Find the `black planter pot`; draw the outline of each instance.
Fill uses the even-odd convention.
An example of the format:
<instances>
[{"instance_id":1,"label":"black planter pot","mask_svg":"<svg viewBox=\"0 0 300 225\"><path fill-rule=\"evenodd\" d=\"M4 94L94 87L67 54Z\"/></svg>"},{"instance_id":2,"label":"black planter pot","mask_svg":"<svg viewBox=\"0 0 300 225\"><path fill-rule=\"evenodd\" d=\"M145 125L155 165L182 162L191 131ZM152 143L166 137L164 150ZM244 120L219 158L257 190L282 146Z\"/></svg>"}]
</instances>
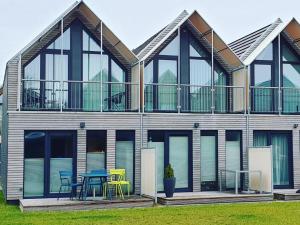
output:
<instances>
[{"instance_id":1,"label":"black planter pot","mask_svg":"<svg viewBox=\"0 0 300 225\"><path fill-rule=\"evenodd\" d=\"M173 197L174 191L175 193L175 188L176 178L164 178L164 191L166 195L166 197Z\"/></svg>"}]
</instances>

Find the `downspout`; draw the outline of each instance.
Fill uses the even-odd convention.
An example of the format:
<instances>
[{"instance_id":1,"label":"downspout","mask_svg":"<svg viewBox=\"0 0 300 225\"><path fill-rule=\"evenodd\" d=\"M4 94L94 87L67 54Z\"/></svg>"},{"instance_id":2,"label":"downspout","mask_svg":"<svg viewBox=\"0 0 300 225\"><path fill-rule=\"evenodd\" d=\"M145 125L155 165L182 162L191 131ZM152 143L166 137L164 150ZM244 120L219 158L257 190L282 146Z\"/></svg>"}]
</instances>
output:
<instances>
[{"instance_id":1,"label":"downspout","mask_svg":"<svg viewBox=\"0 0 300 225\"><path fill-rule=\"evenodd\" d=\"M103 95L103 77L102 79L103 73L103 62L102 64L103 58L103 36L102 38L103 26L102 21L101 19L100 26L100 42L101 46L100 49L101 47L100 58L100 112L103 112L103 99L102 101Z\"/></svg>"},{"instance_id":2,"label":"downspout","mask_svg":"<svg viewBox=\"0 0 300 225\"><path fill-rule=\"evenodd\" d=\"M19 55L18 70L17 88L17 111L20 111L21 101L21 91L22 81L21 77L22 67L22 57L21 52Z\"/></svg>"}]
</instances>

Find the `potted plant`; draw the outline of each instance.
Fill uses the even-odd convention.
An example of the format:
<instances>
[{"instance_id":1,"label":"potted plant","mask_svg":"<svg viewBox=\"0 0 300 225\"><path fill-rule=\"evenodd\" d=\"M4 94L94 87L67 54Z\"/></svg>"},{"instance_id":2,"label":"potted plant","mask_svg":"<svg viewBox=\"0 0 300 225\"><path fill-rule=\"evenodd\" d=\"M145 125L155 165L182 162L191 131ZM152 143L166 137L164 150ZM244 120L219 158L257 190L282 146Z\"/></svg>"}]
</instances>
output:
<instances>
[{"instance_id":1,"label":"potted plant","mask_svg":"<svg viewBox=\"0 0 300 225\"><path fill-rule=\"evenodd\" d=\"M166 197L173 197L173 196L175 189L176 178L174 176L174 171L170 163L165 169L164 178L164 191L166 195Z\"/></svg>"}]
</instances>

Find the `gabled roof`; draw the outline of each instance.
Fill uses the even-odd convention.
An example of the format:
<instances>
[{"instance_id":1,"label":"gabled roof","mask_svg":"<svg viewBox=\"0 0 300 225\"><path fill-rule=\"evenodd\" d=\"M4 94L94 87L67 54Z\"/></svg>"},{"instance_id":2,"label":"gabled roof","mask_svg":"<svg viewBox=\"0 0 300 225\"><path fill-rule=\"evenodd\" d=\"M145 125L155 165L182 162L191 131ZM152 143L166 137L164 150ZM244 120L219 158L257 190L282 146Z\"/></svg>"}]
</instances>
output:
<instances>
[{"instance_id":1,"label":"gabled roof","mask_svg":"<svg viewBox=\"0 0 300 225\"><path fill-rule=\"evenodd\" d=\"M95 13L82 1L75 3L63 13L52 23L43 31L19 52L10 60L13 60L21 55L22 55L22 65L27 61L49 42L52 39L56 36L61 32L61 20L63 19L64 28L68 26L74 19L79 18L83 23L97 38L101 39L101 22L102 24L102 33L103 45L111 51L123 64L128 66L137 62L138 60L134 53L115 35Z\"/></svg>"},{"instance_id":2,"label":"gabled roof","mask_svg":"<svg viewBox=\"0 0 300 225\"><path fill-rule=\"evenodd\" d=\"M275 22L270 25L250 34L231 43L229 45L232 49L238 55L245 65L250 65L263 50L280 34L283 34L289 41L293 48L300 54L300 26L297 20L293 18L285 24L282 20L278 18ZM251 38L252 35L256 39L245 49L243 51L241 46L244 41ZM255 33L258 35L255 37ZM243 53L240 56L239 53Z\"/></svg>"},{"instance_id":3,"label":"gabled roof","mask_svg":"<svg viewBox=\"0 0 300 225\"><path fill-rule=\"evenodd\" d=\"M200 15L197 11L192 12L194 13L189 14L184 10L180 15L163 29L159 32L151 37L145 42L134 50L136 53L140 61L144 61L151 57L160 49L163 44L169 40L180 27L184 24L188 25L193 31L193 34L197 34L197 38L203 42L204 42L209 51L211 50L212 40L212 30L213 32L213 37L214 53L220 60L224 62L223 65L227 63L226 67L228 71L235 69L242 66L242 62L219 36L213 29Z\"/></svg>"},{"instance_id":4,"label":"gabled roof","mask_svg":"<svg viewBox=\"0 0 300 225\"><path fill-rule=\"evenodd\" d=\"M270 24L251 33L246 35L243 37L229 44L228 45L236 55L240 58L242 58L243 54L248 50L253 43L258 40L261 36L271 25L272 24Z\"/></svg>"}]
</instances>

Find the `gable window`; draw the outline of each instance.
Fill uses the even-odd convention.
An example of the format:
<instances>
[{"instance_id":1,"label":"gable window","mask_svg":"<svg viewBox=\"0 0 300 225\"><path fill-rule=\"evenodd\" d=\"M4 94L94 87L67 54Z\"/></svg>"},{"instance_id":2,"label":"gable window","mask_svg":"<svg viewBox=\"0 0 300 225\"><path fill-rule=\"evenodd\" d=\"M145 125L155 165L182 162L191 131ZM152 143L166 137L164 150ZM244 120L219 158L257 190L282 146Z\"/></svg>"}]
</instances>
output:
<instances>
[{"instance_id":1,"label":"gable window","mask_svg":"<svg viewBox=\"0 0 300 225\"><path fill-rule=\"evenodd\" d=\"M59 110L108 111L123 111L127 109L129 90L130 86L126 87L126 83L128 80L126 68L102 45L103 51L101 51L101 45L97 39L91 34L77 18L70 25L64 32L63 35L58 34L48 45L41 49L37 56L24 65L23 74L24 72L23 80L22 109L35 110Z\"/></svg>"},{"instance_id":2,"label":"gable window","mask_svg":"<svg viewBox=\"0 0 300 225\"><path fill-rule=\"evenodd\" d=\"M300 111L300 90L299 92L300 84L300 61L299 57L290 46L287 45L287 43L283 42L281 46L282 48L282 88L283 86L282 94L283 102L283 112L286 113L299 113Z\"/></svg>"},{"instance_id":3,"label":"gable window","mask_svg":"<svg viewBox=\"0 0 300 225\"><path fill-rule=\"evenodd\" d=\"M259 113L270 112L274 112L277 108L277 103L276 98L278 91L276 87L277 80L275 74L275 70L274 53L276 50L273 43L270 43L260 54L252 64L251 67L251 71L252 81L251 86L252 110ZM277 41L275 39L274 43Z\"/></svg>"}]
</instances>

